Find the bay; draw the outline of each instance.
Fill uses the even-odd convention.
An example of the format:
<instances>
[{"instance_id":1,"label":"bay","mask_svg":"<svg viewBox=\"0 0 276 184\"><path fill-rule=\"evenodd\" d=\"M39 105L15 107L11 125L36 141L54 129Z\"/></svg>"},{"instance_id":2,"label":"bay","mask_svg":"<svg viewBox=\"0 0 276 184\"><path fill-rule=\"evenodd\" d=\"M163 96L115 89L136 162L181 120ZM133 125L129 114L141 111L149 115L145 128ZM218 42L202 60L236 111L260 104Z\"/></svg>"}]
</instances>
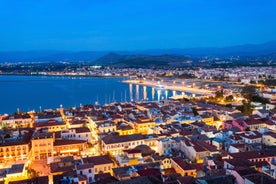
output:
<instances>
[{"instance_id":1,"label":"bay","mask_svg":"<svg viewBox=\"0 0 276 184\"><path fill-rule=\"evenodd\" d=\"M114 102L128 102L132 100L138 101L139 100L150 100L148 101L163 99L172 96L172 91L162 91L149 87L130 85L121 81L128 79L127 78L81 77L59 76L28 76L6 75L0 75L0 114L9 113L14 113L19 109L24 112L33 110L38 111L45 109L54 109L59 108L61 104L64 107L73 107L88 104L95 104L96 101L101 105Z\"/></svg>"}]
</instances>

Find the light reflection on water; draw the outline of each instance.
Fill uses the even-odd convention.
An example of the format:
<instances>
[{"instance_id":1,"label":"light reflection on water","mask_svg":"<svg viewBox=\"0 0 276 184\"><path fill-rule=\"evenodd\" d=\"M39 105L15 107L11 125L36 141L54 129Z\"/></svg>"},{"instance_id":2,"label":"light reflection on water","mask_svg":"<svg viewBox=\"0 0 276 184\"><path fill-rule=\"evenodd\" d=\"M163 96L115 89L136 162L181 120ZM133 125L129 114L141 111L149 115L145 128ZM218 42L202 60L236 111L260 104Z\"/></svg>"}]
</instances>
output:
<instances>
[{"instance_id":1,"label":"light reflection on water","mask_svg":"<svg viewBox=\"0 0 276 184\"><path fill-rule=\"evenodd\" d=\"M101 105L114 102L114 100L118 102L136 100L134 101L143 100L148 100L150 101L170 98L173 94L181 94L181 92L157 89L140 85L134 85L121 82L127 78L111 78L89 77L51 76L12 76L0 75L0 114L7 113L14 113L18 108L23 111L40 110L40 106L44 109L50 108L55 109L57 108L62 104L64 108L69 107L78 106L81 104L95 104L96 100Z\"/></svg>"}]
</instances>

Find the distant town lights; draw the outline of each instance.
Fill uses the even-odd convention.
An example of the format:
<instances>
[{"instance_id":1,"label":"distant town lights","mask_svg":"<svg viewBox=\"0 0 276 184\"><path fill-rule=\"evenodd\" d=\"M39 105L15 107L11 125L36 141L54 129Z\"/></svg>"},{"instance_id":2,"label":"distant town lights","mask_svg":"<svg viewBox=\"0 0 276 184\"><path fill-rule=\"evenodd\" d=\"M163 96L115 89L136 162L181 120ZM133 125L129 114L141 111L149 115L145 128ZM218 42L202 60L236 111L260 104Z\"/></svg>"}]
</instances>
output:
<instances>
[{"instance_id":1,"label":"distant town lights","mask_svg":"<svg viewBox=\"0 0 276 184\"><path fill-rule=\"evenodd\" d=\"M98 69L102 67L103 66L98 65L94 65L92 66L91 67L91 68Z\"/></svg>"}]
</instances>

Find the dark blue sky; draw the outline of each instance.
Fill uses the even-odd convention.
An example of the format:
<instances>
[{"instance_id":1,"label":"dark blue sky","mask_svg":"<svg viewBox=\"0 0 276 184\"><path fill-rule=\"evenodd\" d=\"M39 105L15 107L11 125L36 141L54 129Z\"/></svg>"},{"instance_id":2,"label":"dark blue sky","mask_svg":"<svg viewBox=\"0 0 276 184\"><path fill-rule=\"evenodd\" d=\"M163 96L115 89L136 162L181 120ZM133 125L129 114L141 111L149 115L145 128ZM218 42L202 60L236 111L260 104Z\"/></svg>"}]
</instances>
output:
<instances>
[{"instance_id":1,"label":"dark blue sky","mask_svg":"<svg viewBox=\"0 0 276 184\"><path fill-rule=\"evenodd\" d=\"M213 46L219 47L247 43L260 43L276 39L276 0L0 0L0 51L14 51L37 50L49 49L54 50L70 50L74 51L85 50L133 50L165 48L208 47Z\"/></svg>"}]
</instances>

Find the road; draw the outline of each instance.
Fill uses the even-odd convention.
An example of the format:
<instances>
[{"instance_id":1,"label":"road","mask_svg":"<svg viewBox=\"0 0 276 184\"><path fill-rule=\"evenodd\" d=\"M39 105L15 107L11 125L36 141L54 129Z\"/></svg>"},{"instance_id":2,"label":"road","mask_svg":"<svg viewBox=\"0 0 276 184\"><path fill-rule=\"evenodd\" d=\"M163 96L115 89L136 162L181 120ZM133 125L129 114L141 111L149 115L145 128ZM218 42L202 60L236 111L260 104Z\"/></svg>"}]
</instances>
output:
<instances>
[{"instance_id":1,"label":"road","mask_svg":"<svg viewBox=\"0 0 276 184\"><path fill-rule=\"evenodd\" d=\"M185 85L174 84L171 82L161 82L159 83L158 81L138 80L125 80L127 81L123 81L123 82L131 84L141 85L153 87L157 87L161 85L162 86L166 88L168 90L176 91L185 92L193 94L199 94L204 96L208 96L212 94L212 91L205 89L201 89L184 86Z\"/></svg>"}]
</instances>

